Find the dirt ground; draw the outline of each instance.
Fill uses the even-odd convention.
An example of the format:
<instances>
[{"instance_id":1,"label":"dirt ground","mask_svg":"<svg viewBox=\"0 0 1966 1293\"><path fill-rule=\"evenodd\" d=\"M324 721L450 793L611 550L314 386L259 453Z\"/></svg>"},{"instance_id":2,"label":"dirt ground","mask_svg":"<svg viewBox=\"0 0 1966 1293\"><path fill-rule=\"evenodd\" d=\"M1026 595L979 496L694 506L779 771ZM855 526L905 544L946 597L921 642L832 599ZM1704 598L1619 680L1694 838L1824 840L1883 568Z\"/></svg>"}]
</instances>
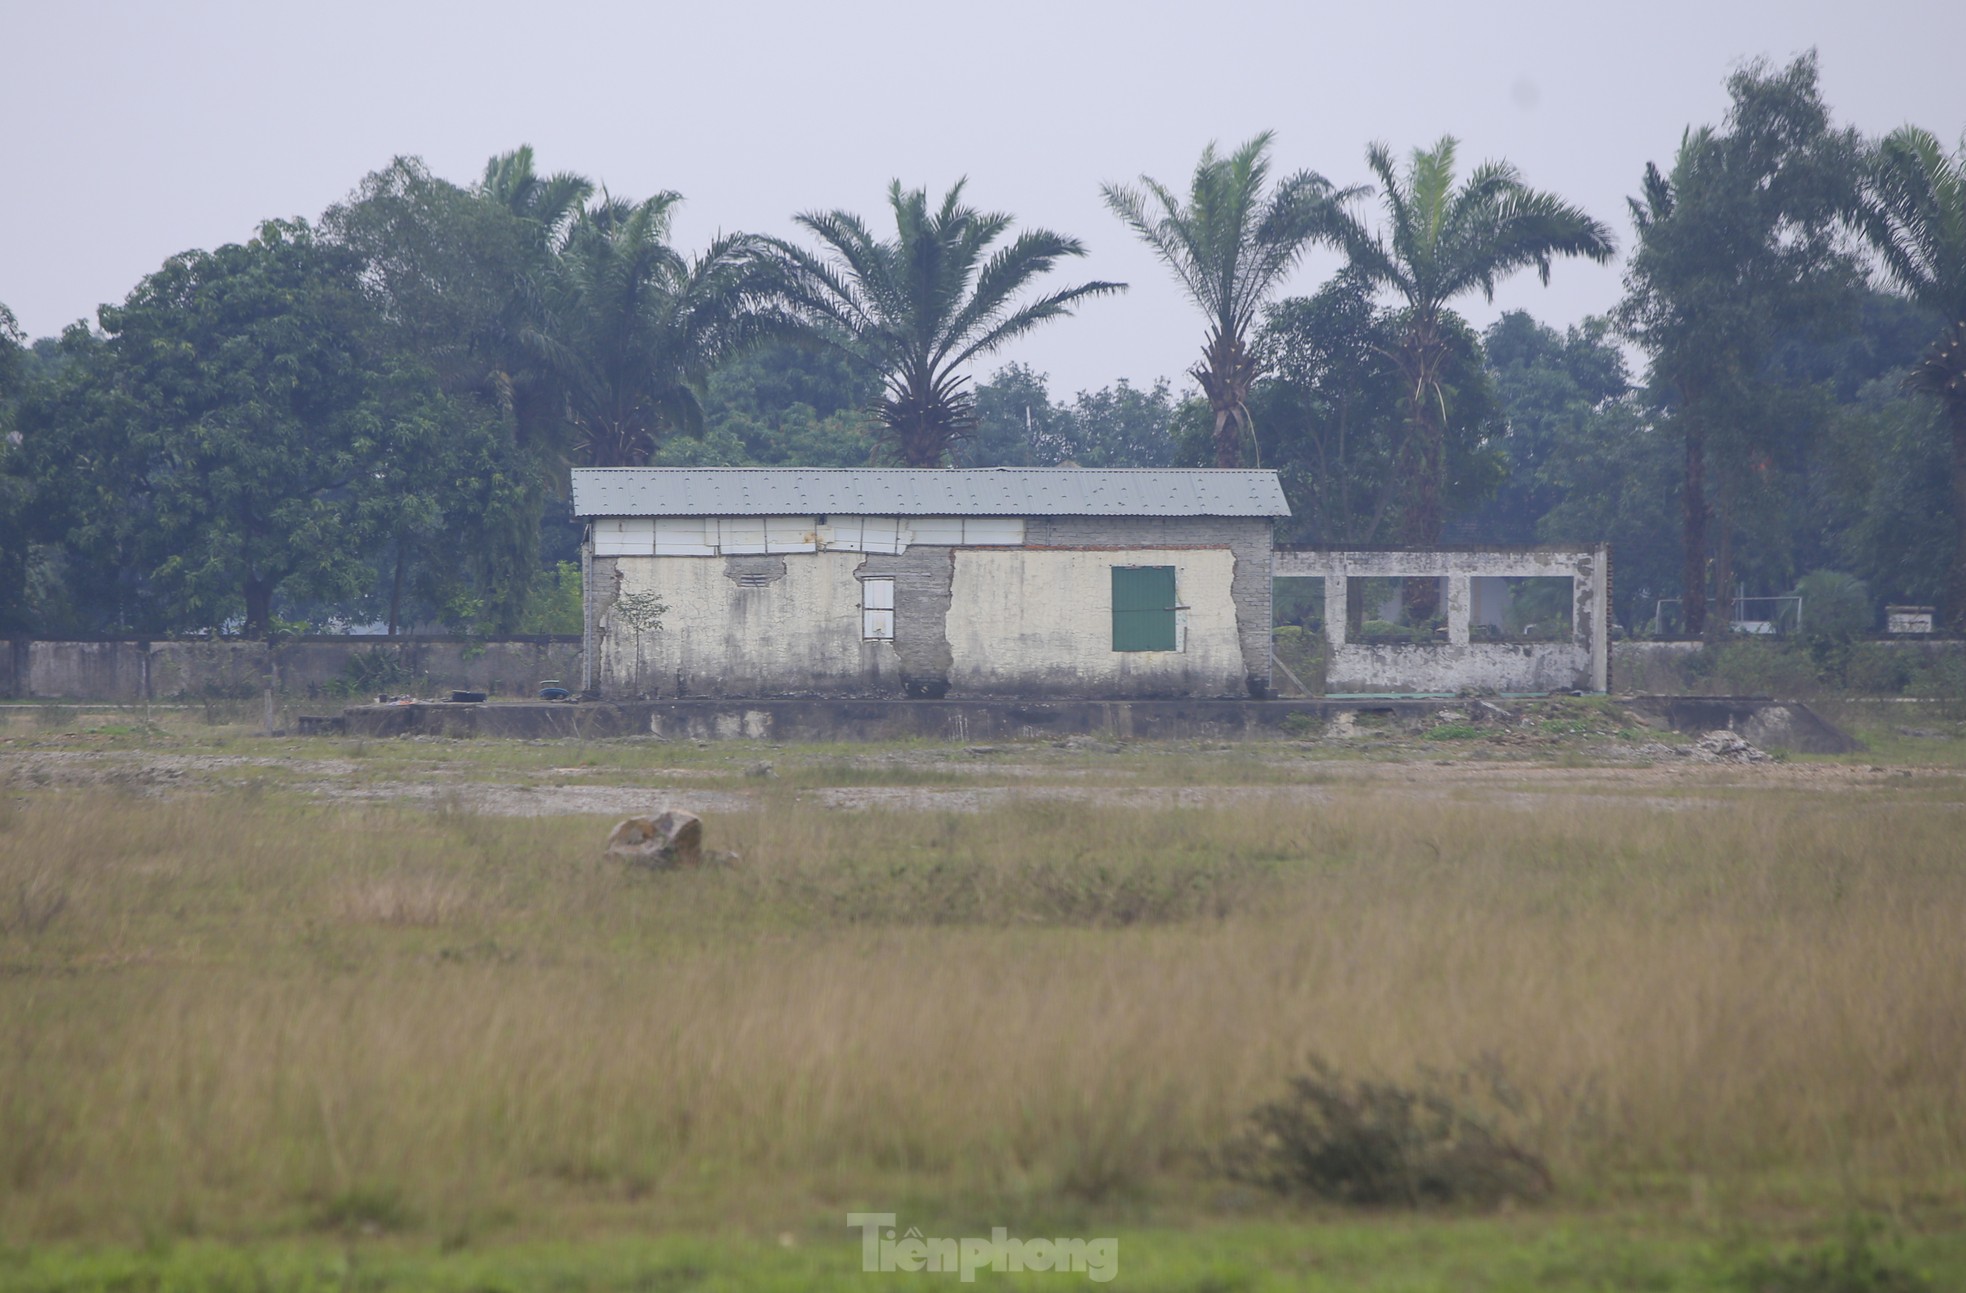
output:
<instances>
[{"instance_id":1,"label":"dirt ground","mask_svg":"<svg viewBox=\"0 0 1966 1293\"><path fill-rule=\"evenodd\" d=\"M783 794L838 810L983 812L1019 803L1218 806L1272 801L1317 802L1359 790L1537 808L1553 795L1680 808L1725 805L1744 788L1813 792L1917 789L1940 801L1966 801L1966 723L1926 717L1926 726L1878 728L1869 754L1836 758L1776 757L1717 735L1708 739L1645 729L1628 713L1602 701L1526 707L1503 720L1470 725L1456 708L1406 723L1340 721L1297 740L1120 743L1087 738L981 746L787 746L754 742L377 740L260 737L249 730L119 724L80 714L69 730L38 732L12 723L0 737L0 785L22 790L114 785L144 796L194 795L239 788L282 789L325 802L415 804L503 816L623 815L669 806L728 813Z\"/></svg>"}]
</instances>

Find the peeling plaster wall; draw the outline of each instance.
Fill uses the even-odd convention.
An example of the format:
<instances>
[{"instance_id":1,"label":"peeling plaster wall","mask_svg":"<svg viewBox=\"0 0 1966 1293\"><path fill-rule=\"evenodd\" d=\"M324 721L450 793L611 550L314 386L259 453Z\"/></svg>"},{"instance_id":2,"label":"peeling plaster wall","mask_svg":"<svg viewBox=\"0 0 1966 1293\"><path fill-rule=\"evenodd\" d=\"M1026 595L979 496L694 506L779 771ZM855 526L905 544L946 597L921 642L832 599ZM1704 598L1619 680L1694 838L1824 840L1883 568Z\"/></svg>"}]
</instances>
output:
<instances>
[{"instance_id":1,"label":"peeling plaster wall","mask_svg":"<svg viewBox=\"0 0 1966 1293\"><path fill-rule=\"evenodd\" d=\"M1608 548L1591 550L1527 549L1467 550L1280 550L1273 557L1275 576L1324 578L1327 645L1326 688L1328 693L1451 693L1469 690L1532 692L1609 689L1610 658L1605 619L1610 600ZM1347 642L1347 581L1352 577L1444 577L1446 584L1446 643L1405 645ZM1471 637L1471 581L1478 577L1567 577L1573 580L1571 638L1553 642L1476 642Z\"/></svg>"},{"instance_id":2,"label":"peeling plaster wall","mask_svg":"<svg viewBox=\"0 0 1966 1293\"><path fill-rule=\"evenodd\" d=\"M1271 645L1273 602L1272 574L1273 522L1267 518L1181 517L1033 517L1027 522L1026 543L1033 546L1098 547L1113 545L1221 547L1235 556L1230 594L1236 609L1245 694L1265 694L1271 681Z\"/></svg>"},{"instance_id":3,"label":"peeling plaster wall","mask_svg":"<svg viewBox=\"0 0 1966 1293\"><path fill-rule=\"evenodd\" d=\"M812 553L778 557L625 557L608 559L611 578L597 626L599 688L606 696L789 695L848 690L878 694L898 689L902 666L894 643L862 641L859 574L868 558L858 553ZM654 627L644 631L624 621L617 604L621 594L657 596L665 607Z\"/></svg>"},{"instance_id":4,"label":"peeling plaster wall","mask_svg":"<svg viewBox=\"0 0 1966 1293\"><path fill-rule=\"evenodd\" d=\"M957 550L948 637L953 656L951 694L1017 693L1068 696L1234 696L1246 693L1235 603L1230 593L1236 558L1224 549L1125 548L1092 550ZM1112 570L1113 566L1174 566L1178 601L1187 608L1177 616L1179 651L1113 651Z\"/></svg>"},{"instance_id":5,"label":"peeling plaster wall","mask_svg":"<svg viewBox=\"0 0 1966 1293\"><path fill-rule=\"evenodd\" d=\"M850 695L937 698L947 695L1219 696L1260 693L1269 680L1271 524L1266 518L1028 518L1024 547L958 547L915 543L899 554L825 552L743 557L588 557L590 687L609 697ZM1173 564L1186 620L1186 650L1168 653L1112 651L1111 566ZM894 641L862 642L859 579L894 579ZM614 611L622 594L655 594L666 606L659 629L639 632Z\"/></svg>"}]
</instances>

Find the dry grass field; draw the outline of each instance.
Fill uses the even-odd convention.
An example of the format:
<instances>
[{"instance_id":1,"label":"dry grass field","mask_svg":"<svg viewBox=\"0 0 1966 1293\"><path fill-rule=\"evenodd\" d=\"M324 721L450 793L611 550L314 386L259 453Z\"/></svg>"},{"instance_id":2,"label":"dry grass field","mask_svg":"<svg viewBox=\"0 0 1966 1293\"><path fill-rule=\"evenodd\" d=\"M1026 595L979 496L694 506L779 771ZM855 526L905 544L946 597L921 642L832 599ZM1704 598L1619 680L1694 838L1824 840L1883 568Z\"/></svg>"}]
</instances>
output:
<instances>
[{"instance_id":1,"label":"dry grass field","mask_svg":"<svg viewBox=\"0 0 1966 1293\"><path fill-rule=\"evenodd\" d=\"M1589 743L1509 750L1415 735L1361 755L1307 741L1230 749L790 749L267 741L225 731L122 729L9 727L0 800L0 1287L355 1287L548 1287L644 1287L647 1261L685 1274L655 1287L808 1287L861 1280L848 1211L894 1211L945 1232L1123 1234L1125 1287L1583 1288L1751 1287L1736 1258L1870 1219L1908 1256L1876 1278L1966 1279L1966 788L1951 727L1889 766L1801 761L1739 768L1611 759ZM1316 1061L1350 1077L1423 1088L1468 1076L1467 1107L1551 1168L1553 1196L1502 1211L1354 1212L1274 1197L1223 1176L1223 1146ZM743 854L733 869L650 875L601 860L610 815L487 808L491 784L536 800L596 785L706 810L711 845ZM1007 1287L1062 1287L1072 1276L985 1276Z\"/></svg>"}]
</instances>

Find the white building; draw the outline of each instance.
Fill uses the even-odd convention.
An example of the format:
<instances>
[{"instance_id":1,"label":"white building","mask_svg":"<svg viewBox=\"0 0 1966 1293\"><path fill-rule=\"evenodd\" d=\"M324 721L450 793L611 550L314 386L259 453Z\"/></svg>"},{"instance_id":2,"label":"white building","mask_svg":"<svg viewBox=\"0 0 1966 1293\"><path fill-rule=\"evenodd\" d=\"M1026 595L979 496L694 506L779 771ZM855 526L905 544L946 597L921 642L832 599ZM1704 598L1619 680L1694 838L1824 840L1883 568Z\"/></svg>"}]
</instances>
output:
<instances>
[{"instance_id":1,"label":"white building","mask_svg":"<svg viewBox=\"0 0 1966 1293\"><path fill-rule=\"evenodd\" d=\"M959 470L660 469L622 468L573 471L574 512L589 522L585 548L585 690L609 698L699 696L890 696L1199 697L1263 695L1270 682L1272 528L1289 510L1274 471L1027 469Z\"/></svg>"}]
</instances>

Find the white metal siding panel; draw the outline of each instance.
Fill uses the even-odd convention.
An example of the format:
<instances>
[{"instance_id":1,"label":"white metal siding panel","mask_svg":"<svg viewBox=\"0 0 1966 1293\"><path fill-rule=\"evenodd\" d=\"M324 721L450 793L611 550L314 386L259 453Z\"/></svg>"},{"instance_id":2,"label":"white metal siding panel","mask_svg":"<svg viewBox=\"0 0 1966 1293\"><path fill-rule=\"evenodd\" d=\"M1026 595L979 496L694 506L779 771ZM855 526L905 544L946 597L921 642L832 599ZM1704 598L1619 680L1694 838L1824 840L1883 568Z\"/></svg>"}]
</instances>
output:
<instances>
[{"instance_id":1,"label":"white metal siding panel","mask_svg":"<svg viewBox=\"0 0 1966 1293\"><path fill-rule=\"evenodd\" d=\"M654 542L654 555L677 556L703 556L716 555L714 524L699 517L660 517L655 519Z\"/></svg>"},{"instance_id":2,"label":"white metal siding panel","mask_svg":"<svg viewBox=\"0 0 1966 1293\"><path fill-rule=\"evenodd\" d=\"M719 551L725 555L765 554L766 550L766 521L760 517L723 517L717 519Z\"/></svg>"},{"instance_id":3,"label":"white metal siding panel","mask_svg":"<svg viewBox=\"0 0 1966 1293\"><path fill-rule=\"evenodd\" d=\"M916 544L957 546L963 543L963 520L959 517L920 517L910 520L911 541Z\"/></svg>"},{"instance_id":4,"label":"white metal siding panel","mask_svg":"<svg viewBox=\"0 0 1966 1293\"><path fill-rule=\"evenodd\" d=\"M901 527L899 519L894 517L866 517L864 521L862 533L862 552L881 554L899 554L904 548L901 538Z\"/></svg>"},{"instance_id":5,"label":"white metal siding panel","mask_svg":"<svg viewBox=\"0 0 1966 1293\"><path fill-rule=\"evenodd\" d=\"M813 552L817 550L816 522L812 516L797 517L768 517L765 522L766 551L773 554Z\"/></svg>"},{"instance_id":6,"label":"white metal siding panel","mask_svg":"<svg viewBox=\"0 0 1966 1293\"><path fill-rule=\"evenodd\" d=\"M963 542L968 545L981 546L1023 546L1025 523L1023 517L970 517L963 520Z\"/></svg>"},{"instance_id":7,"label":"white metal siding panel","mask_svg":"<svg viewBox=\"0 0 1966 1293\"><path fill-rule=\"evenodd\" d=\"M594 522L594 552L596 556L645 556L654 554L655 521L651 518L643 517L601 518Z\"/></svg>"}]
</instances>

